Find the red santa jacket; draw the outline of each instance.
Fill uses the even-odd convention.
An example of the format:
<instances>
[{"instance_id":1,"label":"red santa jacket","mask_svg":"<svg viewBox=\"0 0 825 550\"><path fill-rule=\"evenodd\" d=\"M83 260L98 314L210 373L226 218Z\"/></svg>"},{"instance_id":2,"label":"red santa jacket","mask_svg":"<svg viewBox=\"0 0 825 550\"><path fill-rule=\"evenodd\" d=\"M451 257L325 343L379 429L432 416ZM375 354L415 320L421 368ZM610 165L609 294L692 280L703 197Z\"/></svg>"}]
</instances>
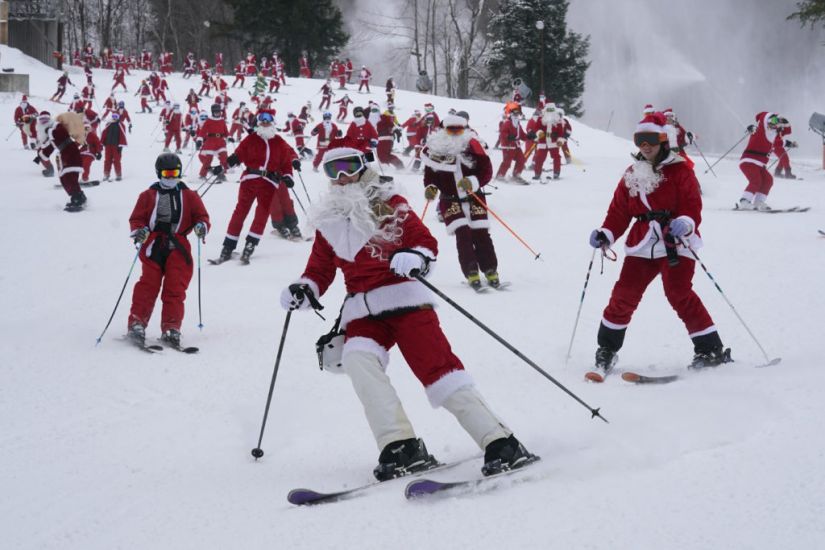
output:
<instances>
[{"instance_id":1,"label":"red santa jacket","mask_svg":"<svg viewBox=\"0 0 825 550\"><path fill-rule=\"evenodd\" d=\"M103 130L100 137L101 143L105 145L117 145L124 148L127 144L125 125L122 120L109 122ZM119 135L115 135L116 131Z\"/></svg>"},{"instance_id":2,"label":"red santa jacket","mask_svg":"<svg viewBox=\"0 0 825 550\"><path fill-rule=\"evenodd\" d=\"M766 112L760 112L756 117L756 127L755 131L750 137L746 147L740 159L740 164L745 163L750 163L765 167L777 134L777 129L768 128L768 120L775 114Z\"/></svg>"},{"instance_id":3,"label":"red santa jacket","mask_svg":"<svg viewBox=\"0 0 825 550\"><path fill-rule=\"evenodd\" d=\"M339 131L337 125L331 122L325 123L326 122L321 122L314 127L311 131L311 135L317 136L317 149L323 149L328 148L329 144L331 138L337 137Z\"/></svg>"},{"instance_id":4,"label":"red santa jacket","mask_svg":"<svg viewBox=\"0 0 825 550\"><path fill-rule=\"evenodd\" d=\"M547 143L546 139L539 139L540 137L539 133L543 132L546 136L547 130L543 122L542 117L538 117L532 116L528 122L525 129L527 134L531 133L536 134L536 139L530 141L536 141L536 149L547 149Z\"/></svg>"},{"instance_id":5,"label":"red santa jacket","mask_svg":"<svg viewBox=\"0 0 825 550\"><path fill-rule=\"evenodd\" d=\"M73 172L82 172L82 160L79 145L70 137L67 128L57 121L52 127L47 130L45 144L38 153L41 159L46 160L56 149L59 153L62 166L59 176Z\"/></svg>"},{"instance_id":6,"label":"red santa jacket","mask_svg":"<svg viewBox=\"0 0 825 550\"><path fill-rule=\"evenodd\" d=\"M366 120L359 126L355 121L351 122L346 134L346 137L355 139L357 143L356 147L362 151L366 151L371 147L370 140L377 140L378 136L377 132L371 123Z\"/></svg>"},{"instance_id":7,"label":"red santa jacket","mask_svg":"<svg viewBox=\"0 0 825 550\"><path fill-rule=\"evenodd\" d=\"M267 140L254 133L246 136L240 143L232 156L245 165L246 169L242 174L240 179L242 183L246 181L260 178L276 186L278 185L278 176L293 175L292 160L297 159L297 155L282 137L276 135ZM229 163L235 165L234 158Z\"/></svg>"},{"instance_id":8,"label":"red santa jacket","mask_svg":"<svg viewBox=\"0 0 825 550\"><path fill-rule=\"evenodd\" d=\"M394 116L385 113L381 115L376 127L376 131L379 137L378 138L379 141L393 141L393 131L397 125Z\"/></svg>"},{"instance_id":9,"label":"red santa jacket","mask_svg":"<svg viewBox=\"0 0 825 550\"><path fill-rule=\"evenodd\" d=\"M409 140L415 137L417 132L417 127L419 120L419 118L415 116L411 116L400 126L406 130L406 135Z\"/></svg>"},{"instance_id":10,"label":"red santa jacket","mask_svg":"<svg viewBox=\"0 0 825 550\"><path fill-rule=\"evenodd\" d=\"M510 149L515 149L519 147L518 141L527 139L526 133L521 127L520 123L516 122L515 123L509 118L502 122L499 127L499 141L501 149L505 150Z\"/></svg>"},{"instance_id":11,"label":"red santa jacket","mask_svg":"<svg viewBox=\"0 0 825 550\"><path fill-rule=\"evenodd\" d=\"M454 157L442 158L426 147L423 152L424 176L424 186L435 185L439 190L442 197L450 197L463 199L467 197L467 192L457 188L456 182L463 178L469 179L473 185L473 192L477 191L491 181L493 174L492 164L483 147L475 138L471 138L463 154L465 160L470 162L459 162L463 159Z\"/></svg>"},{"instance_id":12,"label":"red santa jacket","mask_svg":"<svg viewBox=\"0 0 825 550\"><path fill-rule=\"evenodd\" d=\"M395 243L365 241L363 236L345 219L327 220L319 224L310 257L304 272L298 282L308 284L317 297L323 295L332 283L338 268L342 270L348 296L342 310L341 326L345 327L347 322L364 317L424 305L434 305L434 295L419 282L397 276L389 270L389 259L393 252L402 249L414 249L434 260L437 253L437 242L401 195L393 195L383 202L393 209L402 208L406 213L406 218L400 225L402 233L400 239ZM361 177L373 177L374 172L370 170Z\"/></svg>"},{"instance_id":13,"label":"red santa jacket","mask_svg":"<svg viewBox=\"0 0 825 550\"><path fill-rule=\"evenodd\" d=\"M186 237L193 229L196 224L201 222L207 225L208 230L211 226L208 213L199 195L194 191L189 189L183 182L179 182L176 188L169 190L162 188L159 183L154 183L151 187L140 194L129 220L130 228L132 232L144 227L149 227L151 232L147 240L142 246L140 252L141 259L145 261L151 256L153 246L158 239L166 239L171 233L174 246L186 257L187 263L191 264L191 245ZM158 196L162 193L172 193L176 195L175 205L171 230L167 233L157 226L157 210Z\"/></svg>"},{"instance_id":14,"label":"red santa jacket","mask_svg":"<svg viewBox=\"0 0 825 550\"><path fill-rule=\"evenodd\" d=\"M200 154L207 155L215 155L226 151L226 138L229 133L224 118L214 118L210 116L207 120L203 122L197 132L196 137L203 141Z\"/></svg>"},{"instance_id":15,"label":"red santa jacket","mask_svg":"<svg viewBox=\"0 0 825 550\"><path fill-rule=\"evenodd\" d=\"M640 181L634 175L634 167L643 162L630 166L618 184L601 228L611 243L621 236L633 222L625 244L625 250L628 255L649 258L659 258L667 256L663 232L669 220L679 218L689 223L693 229L687 238L690 245L695 249L702 247L701 237L698 229L701 222L702 201L698 182L694 173L679 155L671 153L660 166L659 181ZM669 214L658 219L647 219L651 212L665 212ZM679 245L678 254L692 257L689 251Z\"/></svg>"},{"instance_id":16,"label":"red santa jacket","mask_svg":"<svg viewBox=\"0 0 825 550\"><path fill-rule=\"evenodd\" d=\"M34 126L38 112L36 108L30 104L27 103L25 108L19 105L15 108L14 115L14 122L16 125L31 124L32 131L34 130ZM24 116L29 118L24 120Z\"/></svg>"},{"instance_id":17,"label":"red santa jacket","mask_svg":"<svg viewBox=\"0 0 825 550\"><path fill-rule=\"evenodd\" d=\"M82 155L89 156L94 158L97 154L101 153L103 148L100 139L94 131L90 130L86 135L85 143L80 150Z\"/></svg>"},{"instance_id":18,"label":"red santa jacket","mask_svg":"<svg viewBox=\"0 0 825 550\"><path fill-rule=\"evenodd\" d=\"M166 132L178 133L181 129L182 116L180 112L170 111L165 118L165 128Z\"/></svg>"}]
</instances>

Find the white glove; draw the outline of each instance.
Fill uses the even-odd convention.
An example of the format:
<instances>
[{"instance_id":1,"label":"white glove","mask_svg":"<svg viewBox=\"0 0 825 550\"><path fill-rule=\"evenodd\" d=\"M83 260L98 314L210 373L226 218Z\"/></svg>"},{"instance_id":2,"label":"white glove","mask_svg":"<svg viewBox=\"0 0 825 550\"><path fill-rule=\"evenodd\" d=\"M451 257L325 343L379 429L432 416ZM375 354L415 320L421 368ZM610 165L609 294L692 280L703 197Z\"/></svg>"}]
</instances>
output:
<instances>
[{"instance_id":1,"label":"white glove","mask_svg":"<svg viewBox=\"0 0 825 550\"><path fill-rule=\"evenodd\" d=\"M402 277L412 278L412 272L417 271L422 275L426 274L427 270L427 261L423 255L417 252L399 251L392 256L390 263L390 270L395 274Z\"/></svg>"},{"instance_id":2,"label":"white glove","mask_svg":"<svg viewBox=\"0 0 825 550\"><path fill-rule=\"evenodd\" d=\"M307 298L306 294L312 292L308 285L296 283L284 288L280 296L280 303L283 309L288 311L303 309L308 309L310 306L310 302Z\"/></svg>"}]
</instances>

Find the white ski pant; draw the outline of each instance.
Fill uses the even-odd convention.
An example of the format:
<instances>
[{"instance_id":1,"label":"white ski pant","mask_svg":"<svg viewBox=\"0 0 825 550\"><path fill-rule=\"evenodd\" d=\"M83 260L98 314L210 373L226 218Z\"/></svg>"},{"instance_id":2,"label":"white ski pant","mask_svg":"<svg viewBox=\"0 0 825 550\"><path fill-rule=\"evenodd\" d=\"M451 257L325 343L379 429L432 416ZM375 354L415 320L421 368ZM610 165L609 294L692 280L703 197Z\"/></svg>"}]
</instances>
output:
<instances>
[{"instance_id":1,"label":"white ski pant","mask_svg":"<svg viewBox=\"0 0 825 550\"><path fill-rule=\"evenodd\" d=\"M349 376L358 397L362 405L379 450L383 450L385 446L393 442L417 437L398 396L376 355L363 351L354 351L343 356L343 369ZM494 440L507 437L513 433L497 418L477 391L473 385L461 386L445 399L442 406L454 415L462 426L479 446L483 449Z\"/></svg>"}]
</instances>

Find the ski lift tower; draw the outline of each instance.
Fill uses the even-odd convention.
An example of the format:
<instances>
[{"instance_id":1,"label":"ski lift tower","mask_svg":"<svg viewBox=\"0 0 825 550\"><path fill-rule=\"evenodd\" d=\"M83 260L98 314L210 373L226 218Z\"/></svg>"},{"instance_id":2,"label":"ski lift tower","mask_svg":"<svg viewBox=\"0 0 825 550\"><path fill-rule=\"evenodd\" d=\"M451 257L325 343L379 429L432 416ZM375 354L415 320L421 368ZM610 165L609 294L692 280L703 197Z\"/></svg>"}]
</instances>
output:
<instances>
[{"instance_id":1,"label":"ski lift tower","mask_svg":"<svg viewBox=\"0 0 825 550\"><path fill-rule=\"evenodd\" d=\"M811 116L809 120L809 128L813 131L821 136L823 140L823 169L825 169L825 115L821 114L815 111Z\"/></svg>"}]
</instances>

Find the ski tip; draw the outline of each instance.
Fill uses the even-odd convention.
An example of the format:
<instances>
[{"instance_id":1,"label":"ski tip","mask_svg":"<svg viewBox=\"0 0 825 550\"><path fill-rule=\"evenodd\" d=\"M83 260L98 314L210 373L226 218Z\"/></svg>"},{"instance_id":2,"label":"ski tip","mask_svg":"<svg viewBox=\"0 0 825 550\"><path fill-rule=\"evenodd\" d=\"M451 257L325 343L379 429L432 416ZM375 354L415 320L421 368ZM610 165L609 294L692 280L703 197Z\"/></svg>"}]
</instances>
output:
<instances>
[{"instance_id":1,"label":"ski tip","mask_svg":"<svg viewBox=\"0 0 825 550\"><path fill-rule=\"evenodd\" d=\"M770 360L766 363L765 364L757 365L758 368L762 368L779 364L782 360L781 357L777 357Z\"/></svg>"},{"instance_id":2,"label":"ski tip","mask_svg":"<svg viewBox=\"0 0 825 550\"><path fill-rule=\"evenodd\" d=\"M625 381L633 383L637 383L641 380L641 376L636 373L630 372L626 372L622 373L621 378Z\"/></svg>"},{"instance_id":3,"label":"ski tip","mask_svg":"<svg viewBox=\"0 0 825 550\"><path fill-rule=\"evenodd\" d=\"M600 374L596 372L592 371L585 373L585 379L588 381L596 383L600 383L604 382L604 377Z\"/></svg>"}]
</instances>

